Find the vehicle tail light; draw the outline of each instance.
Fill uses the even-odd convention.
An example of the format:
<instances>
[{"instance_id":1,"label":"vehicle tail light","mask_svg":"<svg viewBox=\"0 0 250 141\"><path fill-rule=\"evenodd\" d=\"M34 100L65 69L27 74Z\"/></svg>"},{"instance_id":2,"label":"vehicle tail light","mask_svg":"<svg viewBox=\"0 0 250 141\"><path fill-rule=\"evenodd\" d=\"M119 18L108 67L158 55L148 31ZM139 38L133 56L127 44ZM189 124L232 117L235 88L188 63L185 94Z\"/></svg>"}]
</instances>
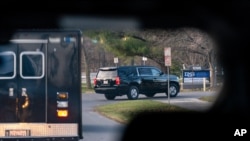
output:
<instances>
[{"instance_id":1,"label":"vehicle tail light","mask_svg":"<svg viewBox=\"0 0 250 141\"><path fill-rule=\"evenodd\" d=\"M68 110L57 110L57 116L60 117L67 117L68 115Z\"/></svg>"},{"instance_id":2,"label":"vehicle tail light","mask_svg":"<svg viewBox=\"0 0 250 141\"><path fill-rule=\"evenodd\" d=\"M97 80L98 79L94 78L94 85L97 85Z\"/></svg>"},{"instance_id":3,"label":"vehicle tail light","mask_svg":"<svg viewBox=\"0 0 250 141\"><path fill-rule=\"evenodd\" d=\"M57 117L61 118L68 117L68 106L69 100L68 102L69 94L68 92L57 92Z\"/></svg>"},{"instance_id":4,"label":"vehicle tail light","mask_svg":"<svg viewBox=\"0 0 250 141\"><path fill-rule=\"evenodd\" d=\"M57 99L62 100L67 100L68 98L68 93L66 92L57 92Z\"/></svg>"},{"instance_id":5,"label":"vehicle tail light","mask_svg":"<svg viewBox=\"0 0 250 141\"><path fill-rule=\"evenodd\" d=\"M120 83L120 78L118 77L116 77L115 82L116 85L119 85Z\"/></svg>"}]
</instances>

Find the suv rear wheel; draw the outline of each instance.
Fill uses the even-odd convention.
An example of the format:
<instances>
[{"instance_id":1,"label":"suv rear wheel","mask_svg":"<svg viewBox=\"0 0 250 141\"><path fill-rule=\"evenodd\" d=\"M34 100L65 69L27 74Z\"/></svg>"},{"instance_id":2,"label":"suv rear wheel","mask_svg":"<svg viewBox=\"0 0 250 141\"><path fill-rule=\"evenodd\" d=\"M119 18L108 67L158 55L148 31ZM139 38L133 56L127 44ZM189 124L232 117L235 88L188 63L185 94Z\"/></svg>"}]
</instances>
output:
<instances>
[{"instance_id":1,"label":"suv rear wheel","mask_svg":"<svg viewBox=\"0 0 250 141\"><path fill-rule=\"evenodd\" d=\"M170 83L170 88L169 86L170 93L170 97L176 97L178 93L178 86L174 83ZM168 92L166 92L167 97L168 96ZM168 91L168 90L167 89L167 91Z\"/></svg>"},{"instance_id":2,"label":"suv rear wheel","mask_svg":"<svg viewBox=\"0 0 250 141\"><path fill-rule=\"evenodd\" d=\"M129 100L133 100L138 99L139 93L139 91L137 87L135 86L131 86L129 89L127 96Z\"/></svg>"},{"instance_id":3,"label":"suv rear wheel","mask_svg":"<svg viewBox=\"0 0 250 141\"><path fill-rule=\"evenodd\" d=\"M108 100L114 100L116 96L113 94L104 94L105 98Z\"/></svg>"}]
</instances>

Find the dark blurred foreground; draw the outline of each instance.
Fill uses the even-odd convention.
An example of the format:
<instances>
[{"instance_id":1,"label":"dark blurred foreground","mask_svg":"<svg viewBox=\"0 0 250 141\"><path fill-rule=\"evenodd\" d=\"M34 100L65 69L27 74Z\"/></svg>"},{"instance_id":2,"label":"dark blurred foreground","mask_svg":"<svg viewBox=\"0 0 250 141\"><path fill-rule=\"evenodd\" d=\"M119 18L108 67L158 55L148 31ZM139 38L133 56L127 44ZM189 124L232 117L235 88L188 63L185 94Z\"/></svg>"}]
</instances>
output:
<instances>
[{"instance_id":1,"label":"dark blurred foreground","mask_svg":"<svg viewBox=\"0 0 250 141\"><path fill-rule=\"evenodd\" d=\"M212 140L216 140L222 138L229 138L234 141L235 140L239 141L244 140L244 141L249 140L250 125L249 120L250 116L246 116L231 114L225 114L191 113L145 113L140 115L132 121L126 129L122 137L122 141L141 140L145 141L146 140L208 140L206 139Z\"/></svg>"}]
</instances>

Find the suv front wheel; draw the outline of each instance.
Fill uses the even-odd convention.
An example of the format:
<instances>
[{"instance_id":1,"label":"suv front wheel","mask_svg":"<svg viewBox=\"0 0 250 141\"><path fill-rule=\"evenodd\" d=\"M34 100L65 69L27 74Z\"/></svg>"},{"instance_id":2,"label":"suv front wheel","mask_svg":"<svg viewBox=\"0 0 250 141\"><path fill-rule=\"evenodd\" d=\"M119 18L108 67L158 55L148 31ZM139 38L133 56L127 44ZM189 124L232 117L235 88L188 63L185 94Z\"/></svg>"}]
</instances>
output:
<instances>
[{"instance_id":1,"label":"suv front wheel","mask_svg":"<svg viewBox=\"0 0 250 141\"><path fill-rule=\"evenodd\" d=\"M138 99L139 93L139 91L137 87L135 86L131 86L129 89L127 96L129 100L133 100Z\"/></svg>"},{"instance_id":2,"label":"suv front wheel","mask_svg":"<svg viewBox=\"0 0 250 141\"><path fill-rule=\"evenodd\" d=\"M170 97L176 97L178 93L178 86L174 83L170 83L169 89L170 91ZM168 91L167 89L166 95L168 96Z\"/></svg>"}]
</instances>

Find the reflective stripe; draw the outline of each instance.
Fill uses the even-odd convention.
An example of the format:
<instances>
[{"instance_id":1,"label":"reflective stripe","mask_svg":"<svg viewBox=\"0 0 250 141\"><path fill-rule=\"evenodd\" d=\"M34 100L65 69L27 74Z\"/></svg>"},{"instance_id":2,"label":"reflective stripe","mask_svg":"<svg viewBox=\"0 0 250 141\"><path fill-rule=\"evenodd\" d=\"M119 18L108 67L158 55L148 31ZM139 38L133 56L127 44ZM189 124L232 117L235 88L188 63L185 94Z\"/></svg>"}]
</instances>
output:
<instances>
[{"instance_id":1,"label":"reflective stripe","mask_svg":"<svg viewBox=\"0 0 250 141\"><path fill-rule=\"evenodd\" d=\"M5 134L8 130L8 132L12 130L29 130L30 132L31 137L69 137L78 136L78 128L77 123L71 123L65 124L67 123L61 124L56 124L38 123L8 123L2 124L1 122L0 127L0 138L4 138L5 136Z\"/></svg>"}]
</instances>

